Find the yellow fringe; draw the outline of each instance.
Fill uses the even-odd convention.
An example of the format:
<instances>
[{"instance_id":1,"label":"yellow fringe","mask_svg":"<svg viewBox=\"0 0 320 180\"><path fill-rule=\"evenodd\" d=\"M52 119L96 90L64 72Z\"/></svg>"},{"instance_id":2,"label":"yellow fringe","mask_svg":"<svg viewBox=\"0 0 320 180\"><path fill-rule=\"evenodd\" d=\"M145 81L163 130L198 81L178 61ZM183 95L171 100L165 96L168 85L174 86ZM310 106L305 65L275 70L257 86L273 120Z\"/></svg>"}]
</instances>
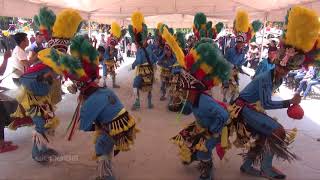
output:
<instances>
[{"instance_id":1,"label":"yellow fringe","mask_svg":"<svg viewBox=\"0 0 320 180\"><path fill-rule=\"evenodd\" d=\"M55 117L49 120L48 121L45 125L44 127L48 129L56 129L60 123L60 121L55 115Z\"/></svg>"}]
</instances>

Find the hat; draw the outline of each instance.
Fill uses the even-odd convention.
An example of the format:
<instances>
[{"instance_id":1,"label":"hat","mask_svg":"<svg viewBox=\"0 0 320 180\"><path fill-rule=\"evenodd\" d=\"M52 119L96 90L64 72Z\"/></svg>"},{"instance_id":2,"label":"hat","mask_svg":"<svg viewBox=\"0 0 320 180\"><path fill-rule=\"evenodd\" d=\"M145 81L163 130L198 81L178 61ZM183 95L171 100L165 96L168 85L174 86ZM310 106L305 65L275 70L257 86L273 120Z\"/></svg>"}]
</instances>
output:
<instances>
[{"instance_id":1,"label":"hat","mask_svg":"<svg viewBox=\"0 0 320 180\"><path fill-rule=\"evenodd\" d=\"M108 36L107 44L110 45L116 46L120 40L123 36L123 34L121 34L125 31L122 31L120 25L118 23L114 22L111 25L110 34L109 38Z\"/></svg>"},{"instance_id":2,"label":"hat","mask_svg":"<svg viewBox=\"0 0 320 180\"><path fill-rule=\"evenodd\" d=\"M162 36L166 41L173 51L176 56L178 62L180 66L184 68L181 75L180 88L192 90L203 91L207 90L225 80L229 78L230 67L227 62L224 58L220 51L218 47L209 42L204 39L200 41L190 50L189 54L185 56L183 52L175 38L169 32L167 28L163 29Z\"/></svg>"},{"instance_id":3,"label":"hat","mask_svg":"<svg viewBox=\"0 0 320 180\"><path fill-rule=\"evenodd\" d=\"M319 16L316 12L310 9L306 8L302 6L295 6L288 11L285 24L286 29L284 31L283 41L280 45L280 48L278 52L278 57L275 61L275 63L282 66L286 66L288 69L293 70L301 68L302 65L306 65L314 63L316 64L317 58L320 54L320 46L318 46L319 40L320 25ZM294 50L295 54L291 56L286 56L289 50L288 49Z\"/></svg>"},{"instance_id":4,"label":"hat","mask_svg":"<svg viewBox=\"0 0 320 180\"><path fill-rule=\"evenodd\" d=\"M52 47L57 49L65 53L67 52L70 43L70 39L73 38L76 33L80 30L82 19L78 11L71 9L64 9L56 16L53 11L47 8L48 7L44 7L40 9L39 14L34 16L35 25L39 27L39 31L43 34L48 42L48 48Z\"/></svg>"},{"instance_id":5,"label":"hat","mask_svg":"<svg viewBox=\"0 0 320 180\"><path fill-rule=\"evenodd\" d=\"M205 14L201 12L195 14L194 20L193 31L197 39L197 40L201 40L201 38L210 38L215 39L219 33L220 33L224 26L225 25L221 22L219 22L213 27L212 28L213 23L210 21L207 22L207 18Z\"/></svg>"},{"instance_id":6,"label":"hat","mask_svg":"<svg viewBox=\"0 0 320 180\"><path fill-rule=\"evenodd\" d=\"M236 42L241 42L248 43L251 41L249 40L255 39L255 33L260 30L262 26L262 22L261 22L258 20L253 21L250 25L249 18L249 16L247 12L242 10L238 10L240 11L237 11L235 19L233 25L234 23L233 27L234 33L239 40L239 41Z\"/></svg>"},{"instance_id":7,"label":"hat","mask_svg":"<svg viewBox=\"0 0 320 180\"><path fill-rule=\"evenodd\" d=\"M138 11L137 11L132 14L131 19L132 24L128 26L128 30L131 37L133 41L139 44L139 45L143 45L146 39L147 39L148 33L147 26L144 22L144 17L142 13Z\"/></svg>"}]
</instances>

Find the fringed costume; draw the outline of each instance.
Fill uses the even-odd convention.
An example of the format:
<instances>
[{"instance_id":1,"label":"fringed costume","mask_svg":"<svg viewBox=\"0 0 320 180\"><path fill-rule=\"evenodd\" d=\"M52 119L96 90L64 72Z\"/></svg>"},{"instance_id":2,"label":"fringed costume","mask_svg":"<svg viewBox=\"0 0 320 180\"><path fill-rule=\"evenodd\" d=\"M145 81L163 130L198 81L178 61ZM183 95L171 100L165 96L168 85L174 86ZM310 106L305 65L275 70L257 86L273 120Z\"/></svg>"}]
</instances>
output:
<instances>
[{"instance_id":1,"label":"fringed costume","mask_svg":"<svg viewBox=\"0 0 320 180\"><path fill-rule=\"evenodd\" d=\"M135 121L126 110L114 92L106 88L101 88L97 85L96 80L99 75L99 59L97 50L82 36L76 36L71 41L70 48L71 56L53 48L49 48L39 52L39 59L44 63L49 66L57 73L61 74L70 79L74 82L73 91L79 90L79 104L75 114L69 127L70 130L68 138L70 139L74 133L74 130L78 128L84 131L94 131L95 135L94 141L95 151L95 157L98 162L98 179L108 180L115 179L112 169L111 159L121 151L128 151L133 143L134 141L136 132L138 132ZM69 26L72 27L79 25L81 20L79 13L73 10L64 10L67 12L73 12L69 16L79 17L78 22L80 22Z\"/></svg>"},{"instance_id":2,"label":"fringed costume","mask_svg":"<svg viewBox=\"0 0 320 180\"><path fill-rule=\"evenodd\" d=\"M229 67L226 61L221 54L219 49L207 40L203 39L192 48L189 54L185 56L182 50L179 46L174 37L164 28L162 35L175 54L178 62L182 68L181 70L179 79L176 87L185 91L186 95L185 103L182 112L185 114L193 113L196 120L181 131L175 136L171 138L172 142L178 145L180 157L183 163L188 164L192 163L194 161L200 161L200 180L212 180L212 169L213 165L212 158L212 151L220 142L221 131L228 119L228 113L225 107L204 92L214 86L219 84L223 80L228 79L229 73Z\"/></svg>"},{"instance_id":3,"label":"fringed costume","mask_svg":"<svg viewBox=\"0 0 320 180\"><path fill-rule=\"evenodd\" d=\"M106 87L106 83L107 75L110 75L112 78L112 87L115 88L120 88L120 86L116 84L116 73L115 71L118 66L117 61L118 55L118 51L115 47L121 39L122 36L123 38L123 34L122 33L126 31L121 31L120 25L114 22L111 25L111 34L107 42L107 47L104 56L104 61L102 61L103 71L103 86Z\"/></svg>"},{"instance_id":4,"label":"fringed costume","mask_svg":"<svg viewBox=\"0 0 320 180\"><path fill-rule=\"evenodd\" d=\"M243 11L238 11L234 23L234 32L236 36L236 46L228 49L226 52L225 57L232 65L233 67L232 71L232 75L228 81L223 82L222 90L223 94L223 101L227 103L227 95L228 91L231 94L230 103L234 101L234 98L238 96L239 92L239 72L243 73L242 69L242 65L245 61L245 55L249 49L247 45L250 41L256 32L262 27L262 23L259 21L254 21L249 25L249 18L247 12Z\"/></svg>"},{"instance_id":5,"label":"fringed costume","mask_svg":"<svg viewBox=\"0 0 320 180\"><path fill-rule=\"evenodd\" d=\"M276 101L271 100L272 92L282 84L282 79L276 78L280 76L278 73L282 71L288 72L290 70L299 69L304 61L306 55L313 54L319 50L315 46L320 28L320 23L318 19L318 15L314 12L304 7L297 6L289 10L286 23L286 28L284 38L284 43L278 51L277 58L275 61L276 67L274 69L267 71L256 77L241 91L239 96L229 108L231 122L227 125L229 136L236 134L236 139L233 143L236 147L247 148L250 150L244 155L244 162L241 167L241 171L252 175L265 177L275 179L284 179L286 176L278 170L273 167L272 162L273 158L276 157L290 161L297 159L297 156L290 151L288 146L292 143L296 133L296 129L287 132L280 123L275 119L269 116L265 113L264 109L275 109L288 108L288 115L292 118L292 112L304 112L298 104L292 104L292 100ZM254 163L260 164L260 169L254 169Z\"/></svg>"},{"instance_id":6,"label":"fringed costume","mask_svg":"<svg viewBox=\"0 0 320 180\"><path fill-rule=\"evenodd\" d=\"M144 19L143 15L139 12L134 12L131 18L133 24L128 26L128 30L132 39L133 39L135 43L138 48L136 55L136 59L132 65L132 69L136 69L136 75L134 79L133 86L135 97L135 101L132 107L132 110L136 110L140 109L140 92L148 92L148 108L153 108L152 99L152 88L154 80L154 65L158 58L154 55L151 47L147 45L147 27L144 23Z\"/></svg>"}]
</instances>

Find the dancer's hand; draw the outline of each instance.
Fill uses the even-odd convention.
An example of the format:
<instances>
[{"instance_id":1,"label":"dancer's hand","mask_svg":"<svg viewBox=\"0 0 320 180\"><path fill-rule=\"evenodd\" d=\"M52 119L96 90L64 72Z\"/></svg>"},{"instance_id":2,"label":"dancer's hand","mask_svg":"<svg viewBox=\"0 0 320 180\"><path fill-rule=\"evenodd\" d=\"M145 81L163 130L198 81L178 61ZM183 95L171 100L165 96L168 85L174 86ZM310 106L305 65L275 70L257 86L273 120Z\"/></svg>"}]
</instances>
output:
<instances>
[{"instance_id":1,"label":"dancer's hand","mask_svg":"<svg viewBox=\"0 0 320 180\"><path fill-rule=\"evenodd\" d=\"M295 94L293 98L290 100L290 104L292 104L297 105L301 103L301 96L299 94Z\"/></svg>"}]
</instances>

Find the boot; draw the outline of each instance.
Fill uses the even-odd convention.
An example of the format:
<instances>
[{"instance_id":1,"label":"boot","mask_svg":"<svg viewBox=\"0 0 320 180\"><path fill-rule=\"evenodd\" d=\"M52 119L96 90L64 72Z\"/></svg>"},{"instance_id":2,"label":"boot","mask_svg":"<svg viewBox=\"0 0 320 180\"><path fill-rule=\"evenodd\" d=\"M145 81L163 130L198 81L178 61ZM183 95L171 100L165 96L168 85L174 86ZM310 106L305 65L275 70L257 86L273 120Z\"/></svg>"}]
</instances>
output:
<instances>
[{"instance_id":1,"label":"boot","mask_svg":"<svg viewBox=\"0 0 320 180\"><path fill-rule=\"evenodd\" d=\"M199 168L200 174L201 174L199 178L199 180L213 180L212 172L213 164L211 159L207 161L200 161Z\"/></svg>"},{"instance_id":2,"label":"boot","mask_svg":"<svg viewBox=\"0 0 320 180\"><path fill-rule=\"evenodd\" d=\"M109 156L104 155L102 156L100 156L98 162L98 170L99 176L95 179L98 180L115 180L115 177L113 176L111 160L107 157Z\"/></svg>"},{"instance_id":3,"label":"boot","mask_svg":"<svg viewBox=\"0 0 320 180\"><path fill-rule=\"evenodd\" d=\"M45 163L49 162L49 157L46 153L45 154L41 148L40 150L34 142L34 144L32 150L32 157L36 162L41 163Z\"/></svg>"},{"instance_id":4,"label":"boot","mask_svg":"<svg viewBox=\"0 0 320 180\"><path fill-rule=\"evenodd\" d=\"M148 94L148 108L151 109L154 107L152 103L152 95L150 91Z\"/></svg>"},{"instance_id":5,"label":"boot","mask_svg":"<svg viewBox=\"0 0 320 180\"><path fill-rule=\"evenodd\" d=\"M272 166L272 161L274 156L273 153L267 152L263 154L263 158L261 164L261 170L262 176L263 176L267 178L276 179L285 179L286 177L286 175L285 175L278 170L273 167Z\"/></svg>"},{"instance_id":6,"label":"boot","mask_svg":"<svg viewBox=\"0 0 320 180\"><path fill-rule=\"evenodd\" d=\"M140 109L140 100L138 97L135 101L135 102L132 107L131 110L136 110Z\"/></svg>"},{"instance_id":7,"label":"boot","mask_svg":"<svg viewBox=\"0 0 320 180\"><path fill-rule=\"evenodd\" d=\"M113 88L120 88L120 86L115 83L115 77L114 75L112 79L113 83Z\"/></svg>"},{"instance_id":8,"label":"boot","mask_svg":"<svg viewBox=\"0 0 320 180\"><path fill-rule=\"evenodd\" d=\"M240 169L241 172L254 176L261 176L261 172L253 167L253 160L248 158L247 158L241 166Z\"/></svg>"}]
</instances>

